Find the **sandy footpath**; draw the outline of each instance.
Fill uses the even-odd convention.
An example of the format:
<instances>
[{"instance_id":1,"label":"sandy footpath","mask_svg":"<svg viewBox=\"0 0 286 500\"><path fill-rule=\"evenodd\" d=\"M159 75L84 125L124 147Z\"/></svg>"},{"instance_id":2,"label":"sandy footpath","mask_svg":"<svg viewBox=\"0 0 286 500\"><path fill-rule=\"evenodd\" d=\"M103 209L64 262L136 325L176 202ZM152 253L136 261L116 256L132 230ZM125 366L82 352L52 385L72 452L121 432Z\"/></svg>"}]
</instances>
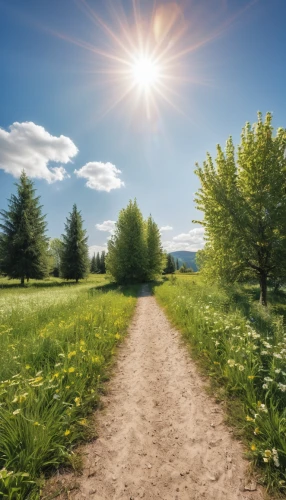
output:
<instances>
[{"instance_id":1,"label":"sandy footpath","mask_svg":"<svg viewBox=\"0 0 286 500\"><path fill-rule=\"evenodd\" d=\"M243 450L240 444L233 439L230 432L224 424L222 410L204 391L203 383L180 338L180 334L171 327L163 312L147 289L143 287L128 337L119 350L113 378L110 383L105 409L97 414L98 439L83 447L84 467L82 476L74 478L72 474L58 477L57 484L72 488L75 481L79 487L55 498L78 500L89 498L96 500L134 500L140 498L170 500L260 500L264 497L260 491L245 491L250 484L246 474L248 462L243 459Z\"/></svg>"}]
</instances>

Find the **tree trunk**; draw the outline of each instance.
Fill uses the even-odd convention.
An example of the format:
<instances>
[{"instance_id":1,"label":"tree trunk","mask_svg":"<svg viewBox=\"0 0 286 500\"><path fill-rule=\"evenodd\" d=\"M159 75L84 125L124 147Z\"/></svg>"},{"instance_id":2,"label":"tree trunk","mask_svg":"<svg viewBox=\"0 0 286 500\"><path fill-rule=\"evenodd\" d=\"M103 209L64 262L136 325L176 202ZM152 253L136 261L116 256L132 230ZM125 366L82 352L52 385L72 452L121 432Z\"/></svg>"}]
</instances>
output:
<instances>
[{"instance_id":1,"label":"tree trunk","mask_svg":"<svg viewBox=\"0 0 286 500\"><path fill-rule=\"evenodd\" d=\"M76 278L76 283L78 283L79 279L80 278Z\"/></svg>"},{"instance_id":2,"label":"tree trunk","mask_svg":"<svg viewBox=\"0 0 286 500\"><path fill-rule=\"evenodd\" d=\"M21 286L25 285L24 284L24 280L25 278L23 275L21 278Z\"/></svg>"},{"instance_id":3,"label":"tree trunk","mask_svg":"<svg viewBox=\"0 0 286 500\"><path fill-rule=\"evenodd\" d=\"M266 307L267 305L267 274L263 273L261 273L260 276L260 304Z\"/></svg>"}]
</instances>

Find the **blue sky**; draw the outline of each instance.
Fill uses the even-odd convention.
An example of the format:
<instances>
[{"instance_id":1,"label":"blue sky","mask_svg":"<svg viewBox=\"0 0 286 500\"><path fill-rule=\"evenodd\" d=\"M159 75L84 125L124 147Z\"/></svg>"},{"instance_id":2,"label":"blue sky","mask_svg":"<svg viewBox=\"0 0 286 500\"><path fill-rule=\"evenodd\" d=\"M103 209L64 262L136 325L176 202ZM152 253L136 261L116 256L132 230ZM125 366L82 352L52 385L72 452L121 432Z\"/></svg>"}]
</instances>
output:
<instances>
[{"instance_id":1,"label":"blue sky","mask_svg":"<svg viewBox=\"0 0 286 500\"><path fill-rule=\"evenodd\" d=\"M166 249L198 250L203 244L202 231L191 220L201 218L192 201L199 186L194 172L195 162L203 163L207 150L214 155L216 143L224 144L230 134L238 143L241 129L246 121L255 122L257 110L274 112L274 126L286 127L285 66L286 33L285 28L286 4L284 0L261 0L251 2L244 0L187 0L176 2L141 0L128 1L86 0L0 0L0 208L6 208L7 200L15 189L14 184L23 167L33 179L47 216L49 237L59 237L64 229L64 222L75 201L82 212L92 250L103 249L120 209L135 196L145 217L152 214L159 227L165 227L161 234ZM144 58L149 61L151 52L156 48L158 57L156 82L147 87L134 76L134 65L141 58L137 32L144 48ZM123 101L113 105L130 86L134 86Z\"/></svg>"}]
</instances>

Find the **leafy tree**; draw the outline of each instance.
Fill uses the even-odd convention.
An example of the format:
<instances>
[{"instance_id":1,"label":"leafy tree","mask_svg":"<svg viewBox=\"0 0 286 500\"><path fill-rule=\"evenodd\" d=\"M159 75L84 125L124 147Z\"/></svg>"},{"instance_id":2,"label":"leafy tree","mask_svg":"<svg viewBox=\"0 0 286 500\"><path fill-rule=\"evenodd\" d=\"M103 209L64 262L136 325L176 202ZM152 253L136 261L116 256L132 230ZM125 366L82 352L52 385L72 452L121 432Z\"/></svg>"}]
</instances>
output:
<instances>
[{"instance_id":1,"label":"leafy tree","mask_svg":"<svg viewBox=\"0 0 286 500\"><path fill-rule=\"evenodd\" d=\"M106 266L105 262L106 256L105 251L102 251L100 258L100 270L101 274L105 274L106 272Z\"/></svg>"},{"instance_id":2,"label":"leafy tree","mask_svg":"<svg viewBox=\"0 0 286 500\"><path fill-rule=\"evenodd\" d=\"M38 204L40 197L36 197L33 183L23 171L20 177L19 183L17 185L17 195L12 195L8 204L8 210L1 210L0 215L2 222L0 225L1 232L0 239L0 270L10 278L20 278L22 286L25 279L42 279L48 275L48 257L47 253L48 243L48 239L45 234L46 232L46 224L45 217L42 213L42 206Z\"/></svg>"},{"instance_id":3,"label":"leafy tree","mask_svg":"<svg viewBox=\"0 0 286 500\"><path fill-rule=\"evenodd\" d=\"M62 241L58 238L54 238L49 240L49 251L48 251L50 259L50 265L51 271L54 277L59 277L60 273L61 258L62 246Z\"/></svg>"},{"instance_id":4,"label":"leafy tree","mask_svg":"<svg viewBox=\"0 0 286 500\"><path fill-rule=\"evenodd\" d=\"M197 166L196 172L200 179L201 186L196 199L198 209L204 211L204 219L201 223L205 227L207 242L203 256L205 271L224 281L232 281L250 273L258 279L260 286L260 303L267 306L267 278L277 279L285 274L286 256L286 162L285 154L286 142L286 129L279 128L273 137L272 115L268 112L263 122L262 113L258 113L258 121L252 126L247 122L242 131L241 142L236 151L231 137L228 139L225 152L218 145L215 165L209 153L202 167Z\"/></svg>"},{"instance_id":5,"label":"leafy tree","mask_svg":"<svg viewBox=\"0 0 286 500\"><path fill-rule=\"evenodd\" d=\"M179 272L182 273L186 273L187 271L186 263L184 262L183 261L183 265L180 267Z\"/></svg>"},{"instance_id":6,"label":"leafy tree","mask_svg":"<svg viewBox=\"0 0 286 500\"><path fill-rule=\"evenodd\" d=\"M150 215L146 223L146 233L147 255L148 279L154 279L157 275L162 273L163 267L163 250L161 244L161 237L159 229L157 225L154 221Z\"/></svg>"},{"instance_id":7,"label":"leafy tree","mask_svg":"<svg viewBox=\"0 0 286 500\"><path fill-rule=\"evenodd\" d=\"M90 268L90 272L94 274L97 272L97 268L96 261L95 253L94 252L92 259L91 258Z\"/></svg>"},{"instance_id":8,"label":"leafy tree","mask_svg":"<svg viewBox=\"0 0 286 500\"><path fill-rule=\"evenodd\" d=\"M74 279L77 283L79 279L83 279L87 274L89 269L89 264L88 249L86 231L82 228L83 222L80 212L76 209L78 208L74 203L72 211L67 219L65 226L65 233L63 236L63 243L61 259L61 274L64 279Z\"/></svg>"},{"instance_id":9,"label":"leafy tree","mask_svg":"<svg viewBox=\"0 0 286 500\"><path fill-rule=\"evenodd\" d=\"M130 201L126 208L120 211L114 234L108 243L108 253L106 259L106 268L118 283L127 283L142 282L147 279L148 258L147 257L147 248L144 231L144 221L136 201Z\"/></svg>"}]
</instances>

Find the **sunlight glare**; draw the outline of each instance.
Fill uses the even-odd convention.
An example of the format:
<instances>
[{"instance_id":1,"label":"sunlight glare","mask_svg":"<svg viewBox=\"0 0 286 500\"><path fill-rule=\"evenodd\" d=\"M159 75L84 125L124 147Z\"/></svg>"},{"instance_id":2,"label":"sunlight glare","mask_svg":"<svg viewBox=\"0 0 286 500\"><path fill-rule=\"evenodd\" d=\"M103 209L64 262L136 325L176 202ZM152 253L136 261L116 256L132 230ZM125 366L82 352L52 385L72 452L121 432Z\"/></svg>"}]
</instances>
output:
<instances>
[{"instance_id":1,"label":"sunlight glare","mask_svg":"<svg viewBox=\"0 0 286 500\"><path fill-rule=\"evenodd\" d=\"M158 81L159 77L159 69L156 63L151 59L147 57L142 57L135 61L132 67L132 72L135 82L141 86L146 89L151 87L155 85Z\"/></svg>"}]
</instances>

